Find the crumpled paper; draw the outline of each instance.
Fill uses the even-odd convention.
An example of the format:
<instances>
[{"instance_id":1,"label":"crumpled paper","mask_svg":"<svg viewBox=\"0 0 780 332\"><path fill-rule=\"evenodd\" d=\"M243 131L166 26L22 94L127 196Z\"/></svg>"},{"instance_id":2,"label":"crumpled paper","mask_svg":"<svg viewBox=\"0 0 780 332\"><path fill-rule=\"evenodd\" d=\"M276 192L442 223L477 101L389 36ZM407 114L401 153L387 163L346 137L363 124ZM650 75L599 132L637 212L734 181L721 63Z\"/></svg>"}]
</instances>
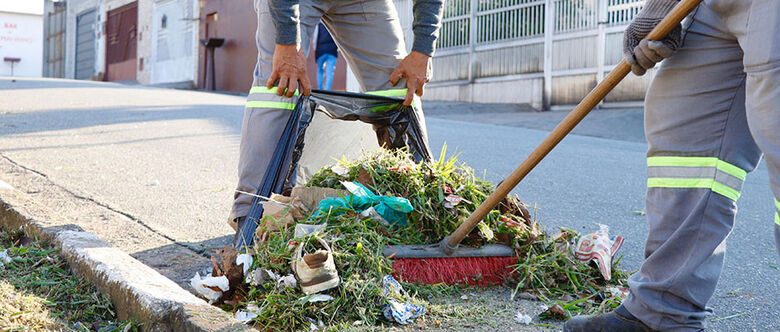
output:
<instances>
[{"instance_id":1,"label":"crumpled paper","mask_svg":"<svg viewBox=\"0 0 780 332\"><path fill-rule=\"evenodd\" d=\"M532 320L532 317L528 315L518 311L515 315L514 320L518 323L527 325L531 324Z\"/></svg>"},{"instance_id":2,"label":"crumpled paper","mask_svg":"<svg viewBox=\"0 0 780 332\"><path fill-rule=\"evenodd\" d=\"M195 276L191 280L191 285L197 293L209 300L209 303L212 304L221 298L223 293L229 290L229 282L226 276L213 277L209 274L203 277L201 277L199 273L196 272Z\"/></svg>"},{"instance_id":3,"label":"crumpled paper","mask_svg":"<svg viewBox=\"0 0 780 332\"><path fill-rule=\"evenodd\" d=\"M236 256L236 264L237 266L242 265L243 273L244 278L245 276L245 282L249 284L252 278L252 277L249 272L249 270L253 262L253 259L251 255L247 254L240 254Z\"/></svg>"},{"instance_id":4,"label":"crumpled paper","mask_svg":"<svg viewBox=\"0 0 780 332\"><path fill-rule=\"evenodd\" d=\"M411 323L415 319L423 315L425 306L412 304L408 299L408 295L401 285L391 275L387 275L382 278L383 286L383 296L387 304L382 309L385 318L390 321L394 321L400 324L405 325Z\"/></svg>"},{"instance_id":5,"label":"crumpled paper","mask_svg":"<svg viewBox=\"0 0 780 332\"><path fill-rule=\"evenodd\" d=\"M255 304L248 304L246 310L238 310L235 314L235 318L240 321L244 323L247 323L258 316L257 311L259 311L259 307Z\"/></svg>"},{"instance_id":6,"label":"crumpled paper","mask_svg":"<svg viewBox=\"0 0 780 332\"><path fill-rule=\"evenodd\" d=\"M4 251L0 251L0 268L4 268L4 264L10 263L12 262L12 258L8 255L7 250L2 250Z\"/></svg>"},{"instance_id":7,"label":"crumpled paper","mask_svg":"<svg viewBox=\"0 0 780 332\"><path fill-rule=\"evenodd\" d=\"M617 236L614 240L610 240L608 226L599 223L600 228L599 230L581 237L574 248L574 258L587 264L588 262L595 261L604 279L608 281L611 279L611 269L612 261L622 245L624 240L622 236Z\"/></svg>"},{"instance_id":8,"label":"crumpled paper","mask_svg":"<svg viewBox=\"0 0 780 332\"><path fill-rule=\"evenodd\" d=\"M277 282L277 286L282 286L288 288L297 288L297 281L294 276L295 275L290 274L283 276L278 275L270 270L265 270L268 276L273 280Z\"/></svg>"}]
</instances>

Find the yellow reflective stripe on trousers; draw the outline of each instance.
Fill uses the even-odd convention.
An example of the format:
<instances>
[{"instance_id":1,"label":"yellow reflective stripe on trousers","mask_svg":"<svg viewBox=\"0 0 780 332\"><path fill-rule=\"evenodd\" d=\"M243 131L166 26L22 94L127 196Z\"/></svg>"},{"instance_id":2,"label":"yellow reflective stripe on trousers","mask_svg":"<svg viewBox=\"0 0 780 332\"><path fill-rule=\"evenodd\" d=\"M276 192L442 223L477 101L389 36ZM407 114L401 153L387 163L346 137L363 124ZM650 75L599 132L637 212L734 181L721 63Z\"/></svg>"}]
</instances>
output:
<instances>
[{"instance_id":1,"label":"yellow reflective stripe on trousers","mask_svg":"<svg viewBox=\"0 0 780 332\"><path fill-rule=\"evenodd\" d=\"M382 90L366 92L366 94L379 96L390 97L405 97L407 93L407 89L390 89L388 90Z\"/></svg>"},{"instance_id":2,"label":"yellow reflective stripe on trousers","mask_svg":"<svg viewBox=\"0 0 780 332\"><path fill-rule=\"evenodd\" d=\"M694 167L714 167L728 174L743 180L745 179L747 172L738 167L714 157L690 157L668 156L647 157L647 166L671 166Z\"/></svg>"},{"instance_id":3,"label":"yellow reflective stripe on trousers","mask_svg":"<svg viewBox=\"0 0 780 332\"><path fill-rule=\"evenodd\" d=\"M780 225L780 200L779 202L776 198L775 200L775 205L776 209L775 216L775 223L778 225Z\"/></svg>"},{"instance_id":4,"label":"yellow reflective stripe on trousers","mask_svg":"<svg viewBox=\"0 0 780 332\"><path fill-rule=\"evenodd\" d=\"M264 86L255 86L250 89L249 94L257 93L261 93L276 94L278 89L277 87L273 87L269 89ZM298 90L295 90L294 95L299 95Z\"/></svg>"},{"instance_id":5,"label":"yellow reflective stripe on trousers","mask_svg":"<svg viewBox=\"0 0 780 332\"><path fill-rule=\"evenodd\" d=\"M295 109L295 103L278 102L272 101L247 101L245 107L250 108L261 108L282 109L291 110Z\"/></svg>"},{"instance_id":6,"label":"yellow reflective stripe on trousers","mask_svg":"<svg viewBox=\"0 0 780 332\"><path fill-rule=\"evenodd\" d=\"M721 195L736 201L740 197L740 192L717 182L713 179L668 178L648 178L648 187L655 188L700 188L709 189Z\"/></svg>"},{"instance_id":7,"label":"yellow reflective stripe on trousers","mask_svg":"<svg viewBox=\"0 0 780 332\"><path fill-rule=\"evenodd\" d=\"M705 188L736 201L740 195L740 191L747 172L738 167L714 157L692 157L670 156L660 156L656 157L648 157L647 161L648 169L648 188Z\"/></svg>"}]
</instances>

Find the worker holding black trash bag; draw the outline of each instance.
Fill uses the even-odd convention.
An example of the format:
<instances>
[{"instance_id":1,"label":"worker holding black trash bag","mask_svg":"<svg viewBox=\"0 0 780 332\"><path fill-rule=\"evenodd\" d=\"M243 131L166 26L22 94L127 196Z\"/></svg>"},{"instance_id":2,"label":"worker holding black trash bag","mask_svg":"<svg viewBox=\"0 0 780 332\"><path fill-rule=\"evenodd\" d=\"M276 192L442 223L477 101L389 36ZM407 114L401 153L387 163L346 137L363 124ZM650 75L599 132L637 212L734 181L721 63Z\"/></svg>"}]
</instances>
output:
<instances>
[{"instance_id":1,"label":"worker holding black trash bag","mask_svg":"<svg viewBox=\"0 0 780 332\"><path fill-rule=\"evenodd\" d=\"M239 235L257 195L253 195L270 176L266 174L290 115L300 95L309 96L312 91L306 71L306 57L314 30L321 20L327 28L356 76L362 91L380 96L403 99L403 105L415 105L415 114L400 119L413 118L410 122L417 133L410 136L422 137L425 142L419 142L427 149L424 120L415 96L422 96L424 86L431 78L431 61L441 21L443 0L414 0L414 40L411 53L407 54L399 18L392 0L343 1L339 0L255 0L254 4L258 19L256 38L258 56L253 85L247 100L241 135L239 163L239 180L229 221L237 231L234 246L250 244L252 240ZM374 125L379 139L390 137L396 138L398 123L394 127ZM385 119L383 125L391 123L393 119ZM359 116L349 115L351 121ZM390 112L399 112L397 107Z\"/></svg>"},{"instance_id":2,"label":"worker holding black trash bag","mask_svg":"<svg viewBox=\"0 0 780 332\"><path fill-rule=\"evenodd\" d=\"M645 129L649 146L647 162L648 168L647 214L649 229L643 265L629 280L630 294L614 312L602 315L575 317L566 323L563 331L703 331L705 320L710 312L706 305L714 293L723 265L727 238L734 225L738 198L746 175L756 168L764 153L774 198L766 197L774 209L774 227L764 223L753 226L774 232L778 253L780 246L780 0L705 0L690 14L685 22L661 41L642 40L661 19L678 4L678 0L649 0L624 33L624 54L634 73L641 75L665 58L648 91L645 101Z\"/></svg>"}]
</instances>

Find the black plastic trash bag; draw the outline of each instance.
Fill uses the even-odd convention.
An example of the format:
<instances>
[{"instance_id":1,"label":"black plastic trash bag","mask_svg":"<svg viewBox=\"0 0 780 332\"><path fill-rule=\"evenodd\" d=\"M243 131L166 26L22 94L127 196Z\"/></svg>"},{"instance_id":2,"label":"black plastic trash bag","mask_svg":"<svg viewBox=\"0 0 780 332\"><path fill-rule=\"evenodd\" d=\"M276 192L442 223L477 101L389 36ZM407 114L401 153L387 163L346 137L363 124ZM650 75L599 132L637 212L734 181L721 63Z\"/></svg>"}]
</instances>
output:
<instances>
[{"instance_id":1,"label":"black plastic trash bag","mask_svg":"<svg viewBox=\"0 0 780 332\"><path fill-rule=\"evenodd\" d=\"M295 170L303 152L305 132L314 117L314 112L319 111L334 119L349 121L361 121L373 125L379 145L387 149L408 148L417 162L429 161L433 158L428 145L426 129L422 122L422 110L415 106L403 106L403 98L396 98L365 94L313 90L311 96L302 96L291 113L255 196L249 212L244 221L239 224L234 244L237 249L253 245L255 231L263 215L262 202L273 193L281 194L294 186Z\"/></svg>"}]
</instances>

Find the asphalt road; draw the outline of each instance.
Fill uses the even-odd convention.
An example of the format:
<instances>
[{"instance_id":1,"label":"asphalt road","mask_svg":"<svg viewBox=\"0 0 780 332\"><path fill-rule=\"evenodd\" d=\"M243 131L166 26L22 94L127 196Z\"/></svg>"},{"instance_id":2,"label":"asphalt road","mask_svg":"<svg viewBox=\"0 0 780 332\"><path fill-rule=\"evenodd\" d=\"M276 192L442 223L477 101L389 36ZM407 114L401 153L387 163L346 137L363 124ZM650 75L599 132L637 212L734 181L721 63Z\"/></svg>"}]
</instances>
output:
<instances>
[{"instance_id":1,"label":"asphalt road","mask_svg":"<svg viewBox=\"0 0 780 332\"><path fill-rule=\"evenodd\" d=\"M199 252L226 244L233 231L225 224L236 179L236 163L244 100L241 96L58 80L16 80L0 77L0 157L46 176L51 182L134 218L152 231ZM597 229L597 223L609 224L612 234L625 236L622 268L633 271L640 266L647 227L643 216L645 183L645 145L641 131L641 110L598 110L575 131L579 134L566 138L515 190L522 200L534 206L538 221L551 231L560 225L584 232ZM762 165L745 182L736 226L728 242L729 249L722 277L712 302L711 328L719 331L780 330L780 272L772 235L772 201L766 168ZM509 108L429 103L431 111L427 119L432 149L438 152L446 142L450 152L460 152L459 159L477 170L484 170L489 180L498 181L515 168L565 113L538 113ZM137 245L123 247L132 254L155 249ZM109 242L122 244L120 232ZM83 219L75 221L86 224L94 221Z\"/></svg>"}]
</instances>

